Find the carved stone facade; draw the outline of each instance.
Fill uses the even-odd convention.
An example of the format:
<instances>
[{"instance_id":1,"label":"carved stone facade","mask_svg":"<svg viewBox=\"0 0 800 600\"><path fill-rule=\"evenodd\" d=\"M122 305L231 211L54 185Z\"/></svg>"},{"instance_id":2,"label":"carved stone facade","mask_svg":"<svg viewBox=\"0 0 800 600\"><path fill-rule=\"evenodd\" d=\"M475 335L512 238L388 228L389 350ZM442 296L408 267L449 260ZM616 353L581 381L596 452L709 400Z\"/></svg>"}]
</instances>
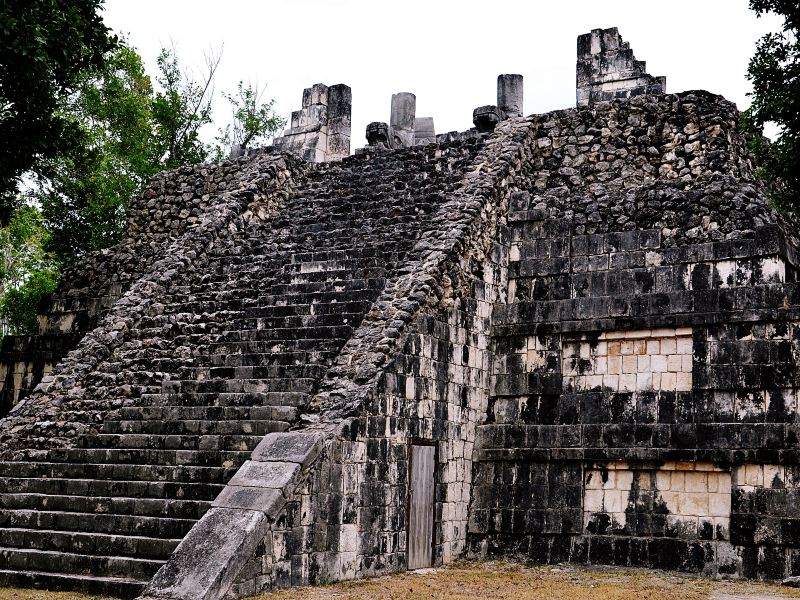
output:
<instances>
[{"instance_id":1,"label":"carved stone facade","mask_svg":"<svg viewBox=\"0 0 800 600\"><path fill-rule=\"evenodd\" d=\"M576 97L578 106L587 106L597 102L628 98L638 95L649 94L662 94L666 92L666 77L654 77L646 73L646 62L636 60L628 43L623 41L616 28L597 29L578 37L578 48Z\"/></svg>"},{"instance_id":2,"label":"carved stone facade","mask_svg":"<svg viewBox=\"0 0 800 600\"><path fill-rule=\"evenodd\" d=\"M665 95L613 30L598 30L579 39L579 107L522 117L521 77L506 74L498 79L498 105L478 109L475 130L436 136L431 122L416 117L410 93L396 97L390 122L368 126L369 145L348 157L343 140L349 113L349 88L313 86L278 146L216 165L191 167L157 176L131 211L126 240L71 270L41 316L42 336L8 342L28 355L4 354L6 366L24 358L55 365L0 423L0 582L71 588L164 600L234 598L276 588L405 571L411 547L430 549L434 566L467 556L667 568L709 574L775 579L800 574L800 425L800 295L797 226L772 210L754 173L733 104L705 91ZM433 492L425 528L413 528L408 508L421 476ZM58 359L37 354L48 335L71 335ZM24 394L13 377L5 380L8 405ZM433 456L427 472L410 457Z\"/></svg>"},{"instance_id":3,"label":"carved stone facade","mask_svg":"<svg viewBox=\"0 0 800 600\"><path fill-rule=\"evenodd\" d=\"M291 127L285 131L283 135L274 140L274 149L287 152L310 162L315 163L342 159L350 154L351 118L352 95L349 86L340 83L329 87L323 84L316 84L303 91L302 109L291 114Z\"/></svg>"}]
</instances>

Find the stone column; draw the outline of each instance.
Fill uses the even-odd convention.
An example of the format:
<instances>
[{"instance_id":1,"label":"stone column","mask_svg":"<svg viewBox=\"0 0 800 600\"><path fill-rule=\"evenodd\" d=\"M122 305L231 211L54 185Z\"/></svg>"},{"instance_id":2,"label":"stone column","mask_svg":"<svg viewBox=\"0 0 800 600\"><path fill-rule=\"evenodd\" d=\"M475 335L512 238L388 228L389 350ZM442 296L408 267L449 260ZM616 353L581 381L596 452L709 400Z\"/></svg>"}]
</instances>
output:
<instances>
[{"instance_id":1,"label":"stone column","mask_svg":"<svg viewBox=\"0 0 800 600\"><path fill-rule=\"evenodd\" d=\"M391 104L390 131L392 147L396 148L409 147L414 145L414 129L416 105L416 96L412 93L402 92L392 95Z\"/></svg>"},{"instance_id":2,"label":"stone column","mask_svg":"<svg viewBox=\"0 0 800 600\"><path fill-rule=\"evenodd\" d=\"M497 80L497 105L501 113L503 119L515 117L523 116L523 76L518 74L500 74Z\"/></svg>"},{"instance_id":3,"label":"stone column","mask_svg":"<svg viewBox=\"0 0 800 600\"><path fill-rule=\"evenodd\" d=\"M328 130L326 160L339 160L349 155L350 151L352 95L350 87L344 84L338 84L328 88L327 126Z\"/></svg>"}]
</instances>

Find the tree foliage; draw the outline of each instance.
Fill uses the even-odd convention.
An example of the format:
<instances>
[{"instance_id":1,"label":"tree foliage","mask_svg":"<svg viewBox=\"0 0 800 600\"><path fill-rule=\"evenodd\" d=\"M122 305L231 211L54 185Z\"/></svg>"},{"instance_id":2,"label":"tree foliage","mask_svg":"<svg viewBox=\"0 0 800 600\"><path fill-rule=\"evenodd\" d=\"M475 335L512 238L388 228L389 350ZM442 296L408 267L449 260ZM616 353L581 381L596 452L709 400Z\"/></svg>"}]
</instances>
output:
<instances>
[{"instance_id":1,"label":"tree foliage","mask_svg":"<svg viewBox=\"0 0 800 600\"><path fill-rule=\"evenodd\" d=\"M215 153L215 158L220 161L230 149L236 148L243 150L257 143L265 143L286 124L286 120L277 115L274 110L275 99L264 100L265 87L260 89L255 85L239 81L236 94L223 93L223 97L230 103L232 115L231 123L220 129L217 139L218 144Z\"/></svg>"},{"instance_id":2,"label":"tree foliage","mask_svg":"<svg viewBox=\"0 0 800 600\"><path fill-rule=\"evenodd\" d=\"M208 147L199 139L200 129L211 122L214 77L221 58L221 52L213 53L206 57L206 70L201 79L197 81L187 72L182 72L174 49L162 49L158 59L159 74L156 80L161 89L155 96L152 109L156 133L156 146L162 166L168 170L182 165L202 162L208 158Z\"/></svg>"},{"instance_id":3,"label":"tree foliage","mask_svg":"<svg viewBox=\"0 0 800 600\"><path fill-rule=\"evenodd\" d=\"M125 210L130 199L140 191L147 178L161 169L161 162L153 143L152 87L139 56L133 49L121 45L106 57L106 65L102 72L83 79L77 92L64 100L60 108L65 119L81 132L83 143L45 162L35 195L41 204L46 224L51 233L46 246L66 263L86 251L108 247L118 241L125 220Z\"/></svg>"},{"instance_id":4,"label":"tree foliage","mask_svg":"<svg viewBox=\"0 0 800 600\"><path fill-rule=\"evenodd\" d=\"M777 207L789 213L800 214L800 38L800 4L795 0L750 0L750 7L759 17L764 13L773 12L783 17L784 21L781 31L767 34L758 41L756 51L749 64L747 76L753 85L752 105L743 115L743 127L750 135L750 147L754 154L758 168L757 174L767 183L771 199ZM781 131L778 136L771 144L762 136L763 126L767 123L776 123Z\"/></svg>"},{"instance_id":5,"label":"tree foliage","mask_svg":"<svg viewBox=\"0 0 800 600\"><path fill-rule=\"evenodd\" d=\"M0 316L3 324L2 333L35 333L37 308L42 297L55 289L58 281L58 270L56 261L44 249L47 233L39 210L33 206L23 205L12 213L7 226L0 228L0 251L2 258L0 265Z\"/></svg>"},{"instance_id":6,"label":"tree foliage","mask_svg":"<svg viewBox=\"0 0 800 600\"><path fill-rule=\"evenodd\" d=\"M161 171L207 160L210 149L200 140L199 129L210 121L213 79L219 57L209 59L207 71L199 82L182 72L174 50L162 50L158 58L157 91L146 73L141 58L133 48L121 44L106 56L104 70L83 78L76 93L66 98L59 109L81 134L83 143L47 162L38 181L36 196L42 206L45 222L51 233L46 247L67 264L87 251L109 247L118 241L123 231L128 204L142 189L149 177Z\"/></svg>"},{"instance_id":7,"label":"tree foliage","mask_svg":"<svg viewBox=\"0 0 800 600\"><path fill-rule=\"evenodd\" d=\"M52 158L81 143L81 133L63 113L57 110L62 99L74 90L84 73L102 68L104 56L116 45L116 39L104 24L99 13L104 0L3 0L0 4L0 222L7 224L13 211L19 179L26 172L36 170L41 158Z\"/></svg>"},{"instance_id":8,"label":"tree foliage","mask_svg":"<svg viewBox=\"0 0 800 600\"><path fill-rule=\"evenodd\" d=\"M121 238L130 201L141 192L149 177L161 171L210 160L216 150L201 139L201 129L211 123L214 80L222 52L207 55L205 69L198 78L181 68L175 49L162 49L157 61L158 70L153 80L146 74L141 57L123 41L111 35L98 15L104 0L0 0L0 252L4 258L0 271L0 313L4 332L33 333L39 298L55 289L61 268L87 252L112 246ZM279 128L283 122L272 114L273 102L263 103L253 87L239 84L238 95L225 95L234 107L234 124L227 130L244 146ZM17 189L22 176L28 188L25 199Z\"/></svg>"}]
</instances>

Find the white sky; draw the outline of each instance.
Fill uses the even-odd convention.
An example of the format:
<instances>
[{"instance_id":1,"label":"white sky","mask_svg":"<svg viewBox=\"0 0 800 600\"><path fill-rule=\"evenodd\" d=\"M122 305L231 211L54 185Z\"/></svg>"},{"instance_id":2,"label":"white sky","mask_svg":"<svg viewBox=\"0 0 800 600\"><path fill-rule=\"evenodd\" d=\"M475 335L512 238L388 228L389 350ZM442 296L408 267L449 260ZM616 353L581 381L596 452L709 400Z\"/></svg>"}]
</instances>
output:
<instances>
[{"instance_id":1,"label":"white sky","mask_svg":"<svg viewBox=\"0 0 800 600\"><path fill-rule=\"evenodd\" d=\"M267 83L266 97L275 97L277 110L285 118L300 107L302 90L315 82L351 85L353 96L353 125L351 149L365 145L364 129L369 121L389 121L390 94L403 91L416 93L418 116L433 116L437 133L470 128L473 107L496 103L496 75L503 73L522 73L525 79L524 108L526 115L575 106L576 36L594 29L616 26L651 75L666 75L669 93L701 88L723 95L743 109L749 105L745 72L757 39L769 30L778 30L781 22L772 15L757 20L745 0L608 0L604 1L468 0L171 0L106 0L105 21L116 33L125 33L143 57L151 77L156 71L155 59L161 46L175 45L182 65L201 72L204 52L225 45L215 90L234 91L239 80ZM214 127L205 132L209 141L230 116L225 100L217 96Z\"/></svg>"}]
</instances>

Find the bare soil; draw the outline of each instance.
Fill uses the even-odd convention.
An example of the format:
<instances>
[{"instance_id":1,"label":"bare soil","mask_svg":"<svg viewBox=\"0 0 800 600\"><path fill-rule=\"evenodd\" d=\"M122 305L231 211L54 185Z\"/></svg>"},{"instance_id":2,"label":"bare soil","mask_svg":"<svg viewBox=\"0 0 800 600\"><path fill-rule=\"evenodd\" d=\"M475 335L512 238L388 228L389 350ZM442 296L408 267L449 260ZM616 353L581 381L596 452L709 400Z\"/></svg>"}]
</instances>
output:
<instances>
[{"instance_id":1,"label":"bare soil","mask_svg":"<svg viewBox=\"0 0 800 600\"><path fill-rule=\"evenodd\" d=\"M299 588L258 596L250 600L555 600L756 600L800 598L800 591L769 584L684 576L668 573L631 569L529 566L505 562L470 563L460 562L445 568L430 569L377 578L306 588ZM90 596L74 593L0 588L0 600L111 600L104 597Z\"/></svg>"},{"instance_id":2,"label":"bare soil","mask_svg":"<svg viewBox=\"0 0 800 600\"><path fill-rule=\"evenodd\" d=\"M481 599L504 600L717 600L738 600L741 596L750 600L772 598L800 597L800 591L769 584L750 582L723 581L642 570L626 569L532 566L504 562L472 563L461 562L445 568L433 569L312 588L301 588L258 596L257 600L475 600Z\"/></svg>"}]
</instances>

